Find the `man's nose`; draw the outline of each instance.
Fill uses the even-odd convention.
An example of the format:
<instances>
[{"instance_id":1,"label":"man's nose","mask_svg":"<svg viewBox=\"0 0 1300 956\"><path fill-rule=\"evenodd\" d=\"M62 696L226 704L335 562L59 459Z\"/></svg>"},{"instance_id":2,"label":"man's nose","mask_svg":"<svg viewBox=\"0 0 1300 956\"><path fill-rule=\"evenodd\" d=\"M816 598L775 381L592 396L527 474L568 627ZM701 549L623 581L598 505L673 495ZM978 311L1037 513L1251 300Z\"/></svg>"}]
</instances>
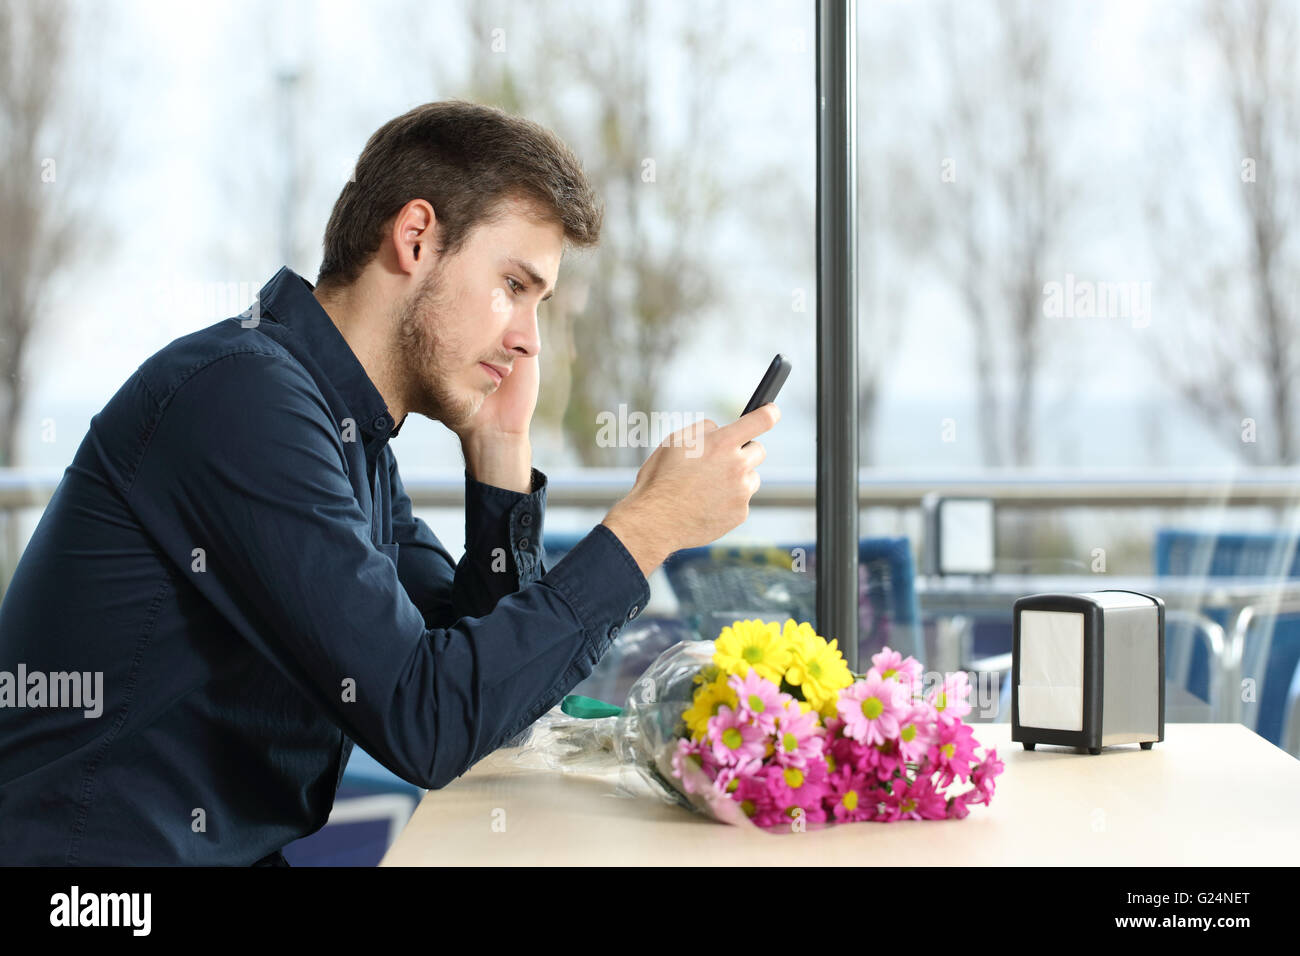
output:
<instances>
[{"instance_id":1,"label":"man's nose","mask_svg":"<svg viewBox=\"0 0 1300 956\"><path fill-rule=\"evenodd\" d=\"M517 310L517 315L521 316L517 322L516 328L512 330L512 340L509 344L514 349L523 351L526 355L535 356L539 354L541 345L539 320L537 306L533 304L531 308Z\"/></svg>"}]
</instances>

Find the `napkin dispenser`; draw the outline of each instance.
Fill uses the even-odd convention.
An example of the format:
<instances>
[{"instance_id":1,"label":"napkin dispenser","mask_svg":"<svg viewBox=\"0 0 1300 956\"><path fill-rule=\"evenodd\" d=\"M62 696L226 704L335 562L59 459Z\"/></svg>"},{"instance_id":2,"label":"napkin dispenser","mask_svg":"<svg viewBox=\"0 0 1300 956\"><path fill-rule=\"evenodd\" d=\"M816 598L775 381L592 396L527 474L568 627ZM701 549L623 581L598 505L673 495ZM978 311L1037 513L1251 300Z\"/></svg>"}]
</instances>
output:
<instances>
[{"instance_id":1,"label":"napkin dispenser","mask_svg":"<svg viewBox=\"0 0 1300 956\"><path fill-rule=\"evenodd\" d=\"M1136 742L1145 750L1164 737L1164 604L1160 598L1134 591L1100 590L1076 594L1039 594L1018 598L1013 607L1013 631L1011 739L1032 751L1038 743L1086 748L1091 754L1100 754L1101 747Z\"/></svg>"}]
</instances>

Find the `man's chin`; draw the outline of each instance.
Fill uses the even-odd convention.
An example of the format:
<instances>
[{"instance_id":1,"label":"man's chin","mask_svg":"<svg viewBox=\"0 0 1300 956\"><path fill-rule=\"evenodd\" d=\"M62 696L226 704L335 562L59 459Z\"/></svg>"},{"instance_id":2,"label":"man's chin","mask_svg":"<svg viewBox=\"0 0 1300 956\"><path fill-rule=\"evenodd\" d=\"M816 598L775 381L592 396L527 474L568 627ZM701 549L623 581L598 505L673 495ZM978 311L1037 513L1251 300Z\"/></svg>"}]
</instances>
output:
<instances>
[{"instance_id":1,"label":"man's chin","mask_svg":"<svg viewBox=\"0 0 1300 956\"><path fill-rule=\"evenodd\" d=\"M440 409L434 414L430 414L425 416L442 423L451 430L459 430L471 424L481 409L483 402L481 396L478 401L467 407L463 406L454 413L450 410L445 408Z\"/></svg>"}]
</instances>

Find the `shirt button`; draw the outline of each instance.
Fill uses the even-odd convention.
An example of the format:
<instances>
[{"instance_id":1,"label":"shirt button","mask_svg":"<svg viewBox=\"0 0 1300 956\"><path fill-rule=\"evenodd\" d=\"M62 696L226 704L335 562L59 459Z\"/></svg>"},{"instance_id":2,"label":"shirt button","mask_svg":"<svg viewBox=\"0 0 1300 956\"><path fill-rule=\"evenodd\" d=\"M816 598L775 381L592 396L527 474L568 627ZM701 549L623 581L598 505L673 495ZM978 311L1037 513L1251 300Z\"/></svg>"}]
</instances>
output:
<instances>
[{"instance_id":1,"label":"shirt button","mask_svg":"<svg viewBox=\"0 0 1300 956\"><path fill-rule=\"evenodd\" d=\"M527 550L531 540L527 537L522 537L519 542L518 545L520 549Z\"/></svg>"},{"instance_id":2,"label":"shirt button","mask_svg":"<svg viewBox=\"0 0 1300 956\"><path fill-rule=\"evenodd\" d=\"M388 422L385 416L379 416L374 420L373 427L377 430L382 430L387 427Z\"/></svg>"},{"instance_id":3,"label":"shirt button","mask_svg":"<svg viewBox=\"0 0 1300 956\"><path fill-rule=\"evenodd\" d=\"M520 523L526 527L531 525L533 518L530 512L524 512L520 517Z\"/></svg>"},{"instance_id":4,"label":"shirt button","mask_svg":"<svg viewBox=\"0 0 1300 956\"><path fill-rule=\"evenodd\" d=\"M608 636L612 639L612 638L616 638L620 630L620 626L616 624L611 627L608 632Z\"/></svg>"},{"instance_id":5,"label":"shirt button","mask_svg":"<svg viewBox=\"0 0 1300 956\"><path fill-rule=\"evenodd\" d=\"M638 605L633 605L629 613L628 618L630 620L638 614L640 609Z\"/></svg>"}]
</instances>

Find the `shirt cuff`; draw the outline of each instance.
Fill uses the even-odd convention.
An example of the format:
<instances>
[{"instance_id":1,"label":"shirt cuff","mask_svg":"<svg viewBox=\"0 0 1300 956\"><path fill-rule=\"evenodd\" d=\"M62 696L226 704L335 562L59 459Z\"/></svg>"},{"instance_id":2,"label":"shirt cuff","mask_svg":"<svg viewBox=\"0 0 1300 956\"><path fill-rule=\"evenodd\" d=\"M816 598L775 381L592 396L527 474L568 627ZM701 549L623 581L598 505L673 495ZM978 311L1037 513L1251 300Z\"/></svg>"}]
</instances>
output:
<instances>
[{"instance_id":1,"label":"shirt cuff","mask_svg":"<svg viewBox=\"0 0 1300 956\"><path fill-rule=\"evenodd\" d=\"M521 588L538 578L541 567L541 543L547 491L547 476L534 466L531 470L531 490L528 494L483 483L473 478L466 467L466 517L465 536L467 553L490 559L492 548L506 546Z\"/></svg>"},{"instance_id":2,"label":"shirt cuff","mask_svg":"<svg viewBox=\"0 0 1300 956\"><path fill-rule=\"evenodd\" d=\"M603 524L599 524L540 579L558 589L579 615L589 639L587 662L593 669L623 627L643 611L650 597L650 587L639 566L615 533Z\"/></svg>"}]
</instances>

